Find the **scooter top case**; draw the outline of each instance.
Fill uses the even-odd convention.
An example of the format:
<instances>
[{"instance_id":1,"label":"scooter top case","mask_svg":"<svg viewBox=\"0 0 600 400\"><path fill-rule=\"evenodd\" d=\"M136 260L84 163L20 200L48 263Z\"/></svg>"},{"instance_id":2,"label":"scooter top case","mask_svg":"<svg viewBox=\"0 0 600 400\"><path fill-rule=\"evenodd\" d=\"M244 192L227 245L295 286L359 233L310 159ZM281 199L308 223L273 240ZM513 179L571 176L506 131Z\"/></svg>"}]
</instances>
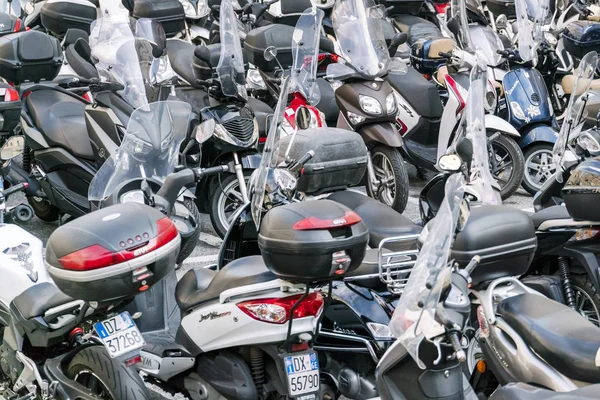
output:
<instances>
[{"instance_id":1,"label":"scooter top case","mask_svg":"<svg viewBox=\"0 0 600 400\"><path fill-rule=\"evenodd\" d=\"M46 250L46 261L48 272L58 287L65 293L73 298L104 303L111 303L123 300L145 291L163 278L174 268L179 250L181 240L176 227L171 220L156 209L137 203L125 203L104 208L79 218L58 228L49 238Z\"/></svg>"}]
</instances>

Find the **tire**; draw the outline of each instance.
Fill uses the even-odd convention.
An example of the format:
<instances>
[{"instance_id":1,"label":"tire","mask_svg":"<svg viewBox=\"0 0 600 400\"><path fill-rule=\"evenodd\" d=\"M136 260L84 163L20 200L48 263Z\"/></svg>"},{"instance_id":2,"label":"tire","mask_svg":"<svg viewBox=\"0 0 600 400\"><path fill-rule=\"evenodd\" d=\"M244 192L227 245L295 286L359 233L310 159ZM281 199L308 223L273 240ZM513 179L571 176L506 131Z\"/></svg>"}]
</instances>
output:
<instances>
[{"instance_id":1,"label":"tire","mask_svg":"<svg viewBox=\"0 0 600 400\"><path fill-rule=\"evenodd\" d=\"M554 174L555 170L554 164L552 161L553 149L553 145L548 143L540 143L528 147L524 153L524 176L522 186L527 192L533 196L538 192L545 181ZM542 173L539 183L535 183L536 175Z\"/></svg>"},{"instance_id":2,"label":"tire","mask_svg":"<svg viewBox=\"0 0 600 400\"><path fill-rule=\"evenodd\" d=\"M195 203L192 199L186 198L183 202L184 205L188 210L196 222L197 224L195 229L189 237L182 239L180 247L180 251L176 261L177 265L179 265L187 258L191 255L195 248L199 240L201 229L200 221L201 221L200 213Z\"/></svg>"},{"instance_id":3,"label":"tire","mask_svg":"<svg viewBox=\"0 0 600 400\"><path fill-rule=\"evenodd\" d=\"M501 188L500 193L503 200L508 198L515 193L523 181L524 169L524 157L520 148L514 140L504 135L499 135L491 144L493 153L496 157L497 166L493 165L494 160L490 160L490 166L492 175L498 182ZM507 173L508 177L503 176Z\"/></svg>"},{"instance_id":4,"label":"tire","mask_svg":"<svg viewBox=\"0 0 600 400\"><path fill-rule=\"evenodd\" d=\"M115 360L111 359L104 347L98 346L93 346L84 349L77 353L73 358L66 369L66 375L86 387L94 391L103 399L120 400L133 400L150 399L150 395L141 378L137 371L131 367L126 367L122 361Z\"/></svg>"},{"instance_id":5,"label":"tire","mask_svg":"<svg viewBox=\"0 0 600 400\"><path fill-rule=\"evenodd\" d=\"M576 311L597 326L600 326L600 296L598 292L587 274L571 274L570 278L571 284L575 294Z\"/></svg>"},{"instance_id":6,"label":"tire","mask_svg":"<svg viewBox=\"0 0 600 400\"><path fill-rule=\"evenodd\" d=\"M236 174L223 174L215 176L214 183L209 187L214 187L214 191L209 194L209 214L213 227L218 235L223 239L229 227L229 223L225 221L226 217L231 216L243 203L239 189L238 179ZM244 175L247 186L252 172L252 171L244 171ZM233 196L225 194L231 192L238 187L237 195Z\"/></svg>"},{"instance_id":7,"label":"tire","mask_svg":"<svg viewBox=\"0 0 600 400\"><path fill-rule=\"evenodd\" d=\"M403 213L407 205L409 194L409 184L407 168L401 155L398 149L382 145L377 145L371 151L371 160L377 179L380 180L387 175L388 183L384 189L373 188L367 176L367 192L369 196L391 207L399 213Z\"/></svg>"},{"instance_id":8,"label":"tire","mask_svg":"<svg viewBox=\"0 0 600 400\"><path fill-rule=\"evenodd\" d=\"M56 207L48 202L47 200L40 198L28 196L27 199L29 204L33 209L36 217L43 221L48 222L54 222L60 219L60 210Z\"/></svg>"}]
</instances>

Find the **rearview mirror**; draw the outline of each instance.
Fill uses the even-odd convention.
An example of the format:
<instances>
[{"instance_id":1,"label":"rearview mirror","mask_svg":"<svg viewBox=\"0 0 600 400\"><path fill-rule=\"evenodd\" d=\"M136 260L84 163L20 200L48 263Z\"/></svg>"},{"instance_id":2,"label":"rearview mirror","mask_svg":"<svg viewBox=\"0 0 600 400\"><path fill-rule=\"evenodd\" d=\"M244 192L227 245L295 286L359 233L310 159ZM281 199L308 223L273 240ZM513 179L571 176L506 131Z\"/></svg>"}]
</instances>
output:
<instances>
[{"instance_id":1,"label":"rearview mirror","mask_svg":"<svg viewBox=\"0 0 600 400\"><path fill-rule=\"evenodd\" d=\"M205 46L201 45L196 48L194 52L194 56L196 57L207 64L208 66L212 68L211 59L211 54L209 49Z\"/></svg>"},{"instance_id":2,"label":"rearview mirror","mask_svg":"<svg viewBox=\"0 0 600 400\"><path fill-rule=\"evenodd\" d=\"M447 154L440 157L438 164L440 169L447 172L455 172L460 170L462 165L462 160L458 155L454 154Z\"/></svg>"},{"instance_id":3,"label":"rearview mirror","mask_svg":"<svg viewBox=\"0 0 600 400\"><path fill-rule=\"evenodd\" d=\"M165 31L161 23L155 20L145 19L139 19L136 24L136 36L147 40L151 44L153 57L158 58L164 55L165 53L167 43Z\"/></svg>"},{"instance_id":4,"label":"rearview mirror","mask_svg":"<svg viewBox=\"0 0 600 400\"><path fill-rule=\"evenodd\" d=\"M216 124L214 119L209 119L204 121L199 125L195 129L194 136L197 142L201 144L207 141L213 136Z\"/></svg>"},{"instance_id":5,"label":"rearview mirror","mask_svg":"<svg viewBox=\"0 0 600 400\"><path fill-rule=\"evenodd\" d=\"M277 55L277 51L276 47L272 46L268 46L264 51L264 59L268 62L269 62L275 59Z\"/></svg>"},{"instance_id":6,"label":"rearview mirror","mask_svg":"<svg viewBox=\"0 0 600 400\"><path fill-rule=\"evenodd\" d=\"M310 126L312 116L311 113L308 108L304 106L300 106L296 111L295 120L296 126L298 129L305 130L309 128Z\"/></svg>"},{"instance_id":7,"label":"rearview mirror","mask_svg":"<svg viewBox=\"0 0 600 400\"><path fill-rule=\"evenodd\" d=\"M25 140L23 136L14 136L9 138L4 145L0 150L0 158L3 160L9 160L23 153Z\"/></svg>"}]
</instances>

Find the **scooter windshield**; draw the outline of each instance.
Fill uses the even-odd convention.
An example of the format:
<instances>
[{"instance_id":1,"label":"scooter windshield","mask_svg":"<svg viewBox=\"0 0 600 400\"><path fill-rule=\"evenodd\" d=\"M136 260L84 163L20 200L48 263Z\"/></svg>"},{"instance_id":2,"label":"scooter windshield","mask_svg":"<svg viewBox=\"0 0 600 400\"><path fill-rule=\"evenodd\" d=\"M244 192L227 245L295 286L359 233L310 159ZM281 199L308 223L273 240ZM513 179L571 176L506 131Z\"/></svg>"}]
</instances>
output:
<instances>
[{"instance_id":1,"label":"scooter windshield","mask_svg":"<svg viewBox=\"0 0 600 400\"><path fill-rule=\"evenodd\" d=\"M386 45L382 24L385 17L385 8L381 6L375 6L373 0L338 0L335 5L332 12L332 20L336 38L339 43L343 57L358 74L366 78L370 79L385 75L388 71L388 66L390 59L389 52Z\"/></svg>"},{"instance_id":2,"label":"scooter windshield","mask_svg":"<svg viewBox=\"0 0 600 400\"><path fill-rule=\"evenodd\" d=\"M569 141L571 132L580 122L585 107L586 97L588 91L594 78L595 71L598 65L598 54L595 52L589 52L581 61L577 69L571 96L565 113L564 118L558 138L553 147L553 160L557 167L555 175L557 181L562 183L563 179L562 161Z\"/></svg>"},{"instance_id":3,"label":"scooter windshield","mask_svg":"<svg viewBox=\"0 0 600 400\"><path fill-rule=\"evenodd\" d=\"M309 104L317 104L320 99L320 92L316 81L318 62L320 35L320 29L324 15L324 11L316 7L312 7L305 10L299 18L294 30L292 43L293 65L291 73L291 77L292 81L291 85L293 89L299 91L306 99Z\"/></svg>"},{"instance_id":4,"label":"scooter windshield","mask_svg":"<svg viewBox=\"0 0 600 400\"><path fill-rule=\"evenodd\" d=\"M88 197L90 201L102 201L112 194L122 184L129 181L139 179L147 179L162 182L168 174L173 172L178 162L179 150L182 142L185 138L192 115L192 109L190 104L177 101L165 101L152 103L137 109L131 115L123 141L117 150L101 167L93 178L88 191Z\"/></svg>"},{"instance_id":5,"label":"scooter windshield","mask_svg":"<svg viewBox=\"0 0 600 400\"><path fill-rule=\"evenodd\" d=\"M244 64L241 45L238 30L237 20L231 0L222 0L220 8L220 32L221 52L217 68L217 72L221 86L222 92L225 96L234 97L238 96L242 98L247 99Z\"/></svg>"},{"instance_id":6,"label":"scooter windshield","mask_svg":"<svg viewBox=\"0 0 600 400\"><path fill-rule=\"evenodd\" d=\"M12 15L16 17L21 17L22 12L21 5L19 0L12 0L14 1L10 2L7 0L0 0L0 13L3 13Z\"/></svg>"},{"instance_id":7,"label":"scooter windshield","mask_svg":"<svg viewBox=\"0 0 600 400\"><path fill-rule=\"evenodd\" d=\"M462 174L453 174L446 183L444 199L436 216L427 225L426 230L436 234L428 234L418 256L403 293L392 317L389 325L392 332L399 340L413 358L420 368L425 369L424 363L420 360L418 352L421 341L426 338L430 339L443 333L444 329L435 319L435 312L442 290L450 284L451 270L448 265L451 245L457 222L464 191L464 179Z\"/></svg>"},{"instance_id":8,"label":"scooter windshield","mask_svg":"<svg viewBox=\"0 0 600 400\"><path fill-rule=\"evenodd\" d=\"M515 0L515 9L517 18L518 40L518 48L520 56L523 61L531 61L535 64L537 61L537 49L542 41L543 37L542 27L545 22L547 14L549 10L549 0L537 0L533 1L521 0Z\"/></svg>"},{"instance_id":9,"label":"scooter windshield","mask_svg":"<svg viewBox=\"0 0 600 400\"><path fill-rule=\"evenodd\" d=\"M451 18L455 20L458 25L457 35L455 33L455 39L460 45L464 50L474 51L475 49L471 38L467 14L467 10L465 0L452 0L451 5Z\"/></svg>"},{"instance_id":10,"label":"scooter windshield","mask_svg":"<svg viewBox=\"0 0 600 400\"><path fill-rule=\"evenodd\" d=\"M252 186L254 187L251 208L252 215L257 228L260 227L261 215L267 210L264 203L267 180L270 172L277 167L277 155L279 152L281 133L281 126L287 104L288 96L291 82L289 77L284 77L281 86L280 95L269 129L259 168L253 178Z\"/></svg>"},{"instance_id":11,"label":"scooter windshield","mask_svg":"<svg viewBox=\"0 0 600 400\"><path fill-rule=\"evenodd\" d=\"M92 56L98 60L96 67L102 78L106 80L121 83L125 88L118 93L132 106L138 108L148 104L145 85L141 68L138 50L143 54L144 50L139 47L147 45L141 41L136 42L134 34L136 30L136 21L126 16L118 15L112 15L98 19L91 24L91 32L89 40Z\"/></svg>"}]
</instances>

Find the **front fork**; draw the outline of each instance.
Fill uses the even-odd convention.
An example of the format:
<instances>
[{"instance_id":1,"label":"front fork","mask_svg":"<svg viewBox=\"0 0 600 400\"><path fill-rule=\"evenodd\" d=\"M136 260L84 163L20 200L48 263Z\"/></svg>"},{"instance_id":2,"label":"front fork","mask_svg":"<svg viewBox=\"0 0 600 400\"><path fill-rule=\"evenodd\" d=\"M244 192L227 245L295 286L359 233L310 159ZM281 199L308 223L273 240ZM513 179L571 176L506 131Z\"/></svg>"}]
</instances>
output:
<instances>
[{"instance_id":1,"label":"front fork","mask_svg":"<svg viewBox=\"0 0 600 400\"><path fill-rule=\"evenodd\" d=\"M377 179L373 165L373 164L370 151L367 152L368 158L367 167L368 179L368 183L373 193L377 192L381 182Z\"/></svg>"},{"instance_id":2,"label":"front fork","mask_svg":"<svg viewBox=\"0 0 600 400\"><path fill-rule=\"evenodd\" d=\"M235 173L238 180L239 185L242 198L245 204L249 203L249 200L247 191L247 187L244 176L243 169L238 157L237 152L233 152L234 166Z\"/></svg>"}]
</instances>

